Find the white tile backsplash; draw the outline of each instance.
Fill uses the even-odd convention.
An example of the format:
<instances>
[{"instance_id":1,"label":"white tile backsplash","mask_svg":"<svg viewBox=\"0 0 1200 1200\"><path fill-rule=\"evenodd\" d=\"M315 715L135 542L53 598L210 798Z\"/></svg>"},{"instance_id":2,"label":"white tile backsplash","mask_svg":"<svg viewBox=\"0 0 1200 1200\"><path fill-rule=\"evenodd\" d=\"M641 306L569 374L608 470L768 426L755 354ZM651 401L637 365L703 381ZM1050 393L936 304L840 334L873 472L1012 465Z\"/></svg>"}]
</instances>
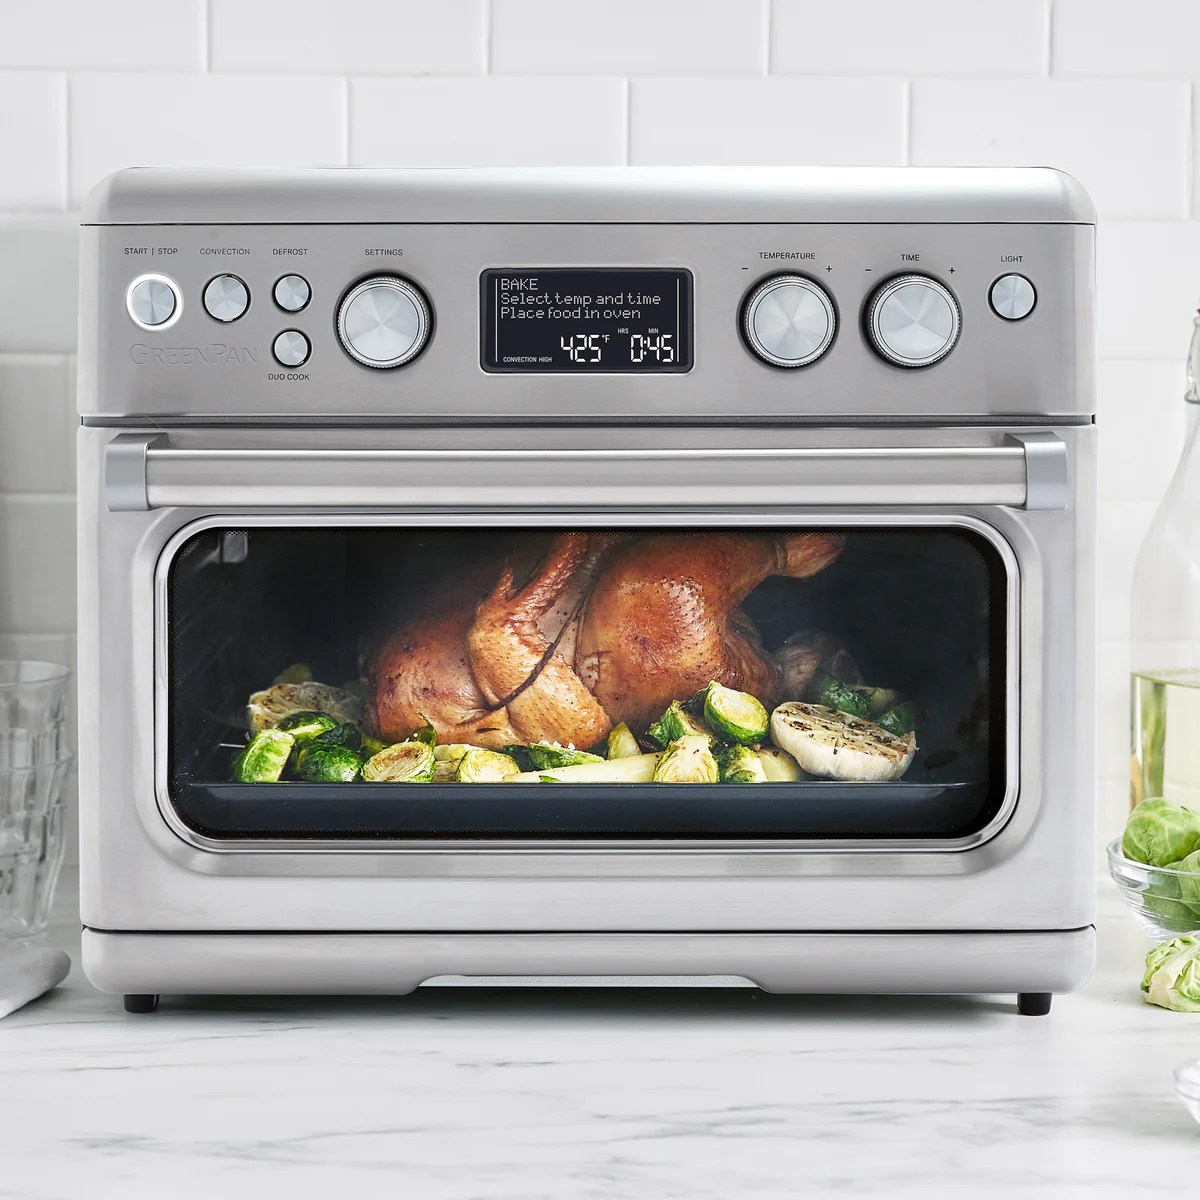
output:
<instances>
[{"instance_id":1,"label":"white tile backsplash","mask_svg":"<svg viewBox=\"0 0 1200 1200\"><path fill-rule=\"evenodd\" d=\"M340 0L336 5L324 0L209 0L211 15L211 69L215 71L406 75L482 73L486 62L486 0Z\"/></svg>"},{"instance_id":2,"label":"white tile backsplash","mask_svg":"<svg viewBox=\"0 0 1200 1200\"><path fill-rule=\"evenodd\" d=\"M350 150L351 162L356 165L417 166L579 165L620 163L624 157L625 117L625 85L620 79L589 79L571 105L547 103L545 98L576 85L570 79L488 78L409 80L360 79L352 82Z\"/></svg>"},{"instance_id":3,"label":"white tile backsplash","mask_svg":"<svg viewBox=\"0 0 1200 1200\"><path fill-rule=\"evenodd\" d=\"M0 2L0 68L110 69L132 71L173 69L198 70L203 64L205 0L43 0L39 3L21 3L14 0Z\"/></svg>"},{"instance_id":4,"label":"white tile backsplash","mask_svg":"<svg viewBox=\"0 0 1200 1200\"><path fill-rule=\"evenodd\" d=\"M1004 4L871 0L607 0L247 0L46 0L38 4L0 4L0 652L73 653L74 559L71 489L77 238L70 212L98 177L136 162L182 165L705 163L1051 163L1076 173L1098 201L1099 513L1098 643L1102 825L1116 827L1126 807L1128 596L1134 554L1177 457L1182 429L1182 367L1200 287L1200 166L1200 8L1191 0L1009 0Z\"/></svg>"},{"instance_id":5,"label":"white tile backsplash","mask_svg":"<svg viewBox=\"0 0 1200 1200\"><path fill-rule=\"evenodd\" d=\"M606 0L602 5L546 0L492 0L491 69L497 73L588 75L718 75L763 73L767 68L768 0ZM588 86L583 82L575 95L566 92L560 102L568 108Z\"/></svg>"},{"instance_id":6,"label":"white tile backsplash","mask_svg":"<svg viewBox=\"0 0 1200 1200\"><path fill-rule=\"evenodd\" d=\"M659 165L722 164L829 165L898 164L904 161L903 82L879 79L809 79L774 77L766 79L693 78L632 80L630 100L630 162L638 164ZM714 139L713 128L725 128L730 136Z\"/></svg>"},{"instance_id":7,"label":"white tile backsplash","mask_svg":"<svg viewBox=\"0 0 1200 1200\"><path fill-rule=\"evenodd\" d=\"M774 0L772 71L812 75L901 74L908 77L967 76L990 74L1007 77L1045 74L1048 54L1047 27L1049 0L1008 0L1004 3L964 3L960 0L911 0L901 5L892 0L856 0L852 3L830 3L826 0Z\"/></svg>"},{"instance_id":8,"label":"white tile backsplash","mask_svg":"<svg viewBox=\"0 0 1200 1200\"><path fill-rule=\"evenodd\" d=\"M919 80L912 85L911 162L923 165L950 165L966 162L987 165L1054 165L1084 179L1102 217L1111 219L1182 218L1189 212L1191 100L1190 86L1184 82L1015 79L1007 80Z\"/></svg>"},{"instance_id":9,"label":"white tile backsplash","mask_svg":"<svg viewBox=\"0 0 1200 1200\"><path fill-rule=\"evenodd\" d=\"M202 166L218 161L227 166L324 166L344 164L344 85L334 76L295 76L282 83L277 76L85 73L71 78L69 187L72 204L77 205L97 181L118 168L143 165ZM163 104L147 104L147 96L164 97Z\"/></svg>"}]
</instances>

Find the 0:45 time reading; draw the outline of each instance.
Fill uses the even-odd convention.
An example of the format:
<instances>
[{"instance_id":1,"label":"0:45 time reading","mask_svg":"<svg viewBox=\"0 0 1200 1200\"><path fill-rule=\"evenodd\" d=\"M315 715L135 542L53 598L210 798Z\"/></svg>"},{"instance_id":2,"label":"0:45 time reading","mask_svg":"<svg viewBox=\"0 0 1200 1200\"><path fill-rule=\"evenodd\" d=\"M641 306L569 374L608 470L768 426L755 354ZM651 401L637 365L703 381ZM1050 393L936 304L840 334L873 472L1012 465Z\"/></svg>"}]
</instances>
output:
<instances>
[{"instance_id":1,"label":"0:45 time reading","mask_svg":"<svg viewBox=\"0 0 1200 1200\"><path fill-rule=\"evenodd\" d=\"M643 363L648 359L661 364L670 364L676 361L672 333L664 333L657 335L629 334L629 361L634 364ZM560 345L573 363L598 363L602 361L604 348L611 336L607 334L577 334L560 337Z\"/></svg>"}]
</instances>

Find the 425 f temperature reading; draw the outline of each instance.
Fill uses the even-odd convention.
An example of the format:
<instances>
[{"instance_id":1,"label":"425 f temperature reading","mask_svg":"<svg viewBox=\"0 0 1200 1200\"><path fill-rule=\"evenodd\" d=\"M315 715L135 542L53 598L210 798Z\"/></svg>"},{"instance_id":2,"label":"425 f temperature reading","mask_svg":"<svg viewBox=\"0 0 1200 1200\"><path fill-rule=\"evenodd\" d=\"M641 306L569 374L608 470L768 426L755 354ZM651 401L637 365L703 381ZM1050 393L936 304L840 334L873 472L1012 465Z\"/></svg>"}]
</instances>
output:
<instances>
[{"instance_id":1,"label":"425 f temperature reading","mask_svg":"<svg viewBox=\"0 0 1200 1200\"><path fill-rule=\"evenodd\" d=\"M663 364L675 363L675 351L672 333L664 333L656 336L637 334L629 334L629 363L639 364L649 360ZM569 360L576 363L598 363L602 361L603 351L610 338L609 334L577 334L560 337L560 348L567 353Z\"/></svg>"}]
</instances>

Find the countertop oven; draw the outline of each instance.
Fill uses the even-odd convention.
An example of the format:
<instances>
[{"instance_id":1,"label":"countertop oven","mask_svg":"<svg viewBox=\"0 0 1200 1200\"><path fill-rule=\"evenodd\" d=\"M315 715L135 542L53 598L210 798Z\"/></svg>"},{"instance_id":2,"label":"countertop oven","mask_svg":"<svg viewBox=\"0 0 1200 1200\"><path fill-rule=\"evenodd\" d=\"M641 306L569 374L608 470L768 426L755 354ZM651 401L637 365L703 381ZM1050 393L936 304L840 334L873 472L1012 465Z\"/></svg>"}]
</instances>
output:
<instances>
[{"instance_id":1,"label":"countertop oven","mask_svg":"<svg viewBox=\"0 0 1200 1200\"><path fill-rule=\"evenodd\" d=\"M1093 213L1078 184L1053 170L119 172L93 192L84 215L79 387L81 862L85 969L95 984L146 1010L161 992L405 992L435 976L738 975L775 991L1019 992L1024 1012L1083 982L1092 966Z\"/></svg>"}]
</instances>

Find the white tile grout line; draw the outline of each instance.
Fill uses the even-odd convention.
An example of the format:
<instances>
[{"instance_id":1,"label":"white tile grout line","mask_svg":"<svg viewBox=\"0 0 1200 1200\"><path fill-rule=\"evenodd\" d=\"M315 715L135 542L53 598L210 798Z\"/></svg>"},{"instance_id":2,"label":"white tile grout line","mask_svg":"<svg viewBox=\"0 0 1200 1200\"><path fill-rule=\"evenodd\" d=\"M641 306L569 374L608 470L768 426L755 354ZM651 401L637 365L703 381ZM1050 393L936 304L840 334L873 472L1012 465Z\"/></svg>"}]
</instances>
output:
<instances>
[{"instance_id":1,"label":"white tile grout line","mask_svg":"<svg viewBox=\"0 0 1200 1200\"><path fill-rule=\"evenodd\" d=\"M765 33L766 41L764 59L764 73L768 76L772 75L773 63L772 50L774 27L774 0L765 0L766 6Z\"/></svg>"},{"instance_id":2,"label":"white tile grout line","mask_svg":"<svg viewBox=\"0 0 1200 1200\"><path fill-rule=\"evenodd\" d=\"M623 89L624 117L624 165L631 165L632 135L632 80L626 76Z\"/></svg>"},{"instance_id":3,"label":"white tile grout line","mask_svg":"<svg viewBox=\"0 0 1200 1200\"><path fill-rule=\"evenodd\" d=\"M902 126L903 152L902 165L911 165L912 155L912 97L913 81L905 78L902 82L903 90L903 101L901 110Z\"/></svg>"},{"instance_id":4,"label":"white tile grout line","mask_svg":"<svg viewBox=\"0 0 1200 1200\"><path fill-rule=\"evenodd\" d=\"M1055 0L1047 0L1045 38L1045 67L1044 74L1051 77L1054 73L1054 18Z\"/></svg>"},{"instance_id":5,"label":"white tile grout line","mask_svg":"<svg viewBox=\"0 0 1200 1200\"><path fill-rule=\"evenodd\" d=\"M342 139L341 150L342 166L351 166L351 130L352 126L351 117L351 81L348 76L342 78Z\"/></svg>"},{"instance_id":6,"label":"white tile grout line","mask_svg":"<svg viewBox=\"0 0 1200 1200\"><path fill-rule=\"evenodd\" d=\"M493 0L483 0L484 6L483 37L483 72L485 76L492 74L493 54L494 8Z\"/></svg>"},{"instance_id":7,"label":"white tile grout line","mask_svg":"<svg viewBox=\"0 0 1200 1200\"><path fill-rule=\"evenodd\" d=\"M70 76L64 72L61 79L62 117L61 115L62 127L61 165L62 171L62 201L64 210L69 209L71 200L70 155L71 122L70 117L71 85Z\"/></svg>"},{"instance_id":8,"label":"white tile grout line","mask_svg":"<svg viewBox=\"0 0 1200 1200\"><path fill-rule=\"evenodd\" d=\"M200 19L201 53L200 67L203 74L211 73L211 17L210 0L200 0L200 8L199 13Z\"/></svg>"}]
</instances>

